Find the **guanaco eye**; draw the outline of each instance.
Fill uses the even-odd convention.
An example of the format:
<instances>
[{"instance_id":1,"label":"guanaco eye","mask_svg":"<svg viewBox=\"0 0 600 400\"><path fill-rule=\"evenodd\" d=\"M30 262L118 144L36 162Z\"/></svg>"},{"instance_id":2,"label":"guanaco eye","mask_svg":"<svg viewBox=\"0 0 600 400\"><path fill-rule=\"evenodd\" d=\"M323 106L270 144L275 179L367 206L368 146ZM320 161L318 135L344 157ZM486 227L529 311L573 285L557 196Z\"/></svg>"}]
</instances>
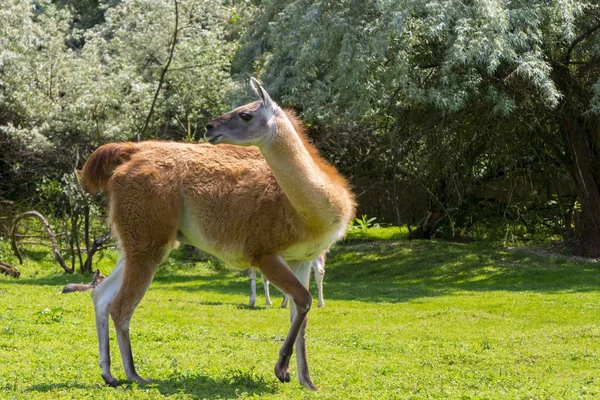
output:
<instances>
[{"instance_id":1,"label":"guanaco eye","mask_svg":"<svg viewBox=\"0 0 600 400\"><path fill-rule=\"evenodd\" d=\"M252 115L244 112L240 113L239 112L239 116L242 120L246 121L250 121L253 117Z\"/></svg>"}]
</instances>

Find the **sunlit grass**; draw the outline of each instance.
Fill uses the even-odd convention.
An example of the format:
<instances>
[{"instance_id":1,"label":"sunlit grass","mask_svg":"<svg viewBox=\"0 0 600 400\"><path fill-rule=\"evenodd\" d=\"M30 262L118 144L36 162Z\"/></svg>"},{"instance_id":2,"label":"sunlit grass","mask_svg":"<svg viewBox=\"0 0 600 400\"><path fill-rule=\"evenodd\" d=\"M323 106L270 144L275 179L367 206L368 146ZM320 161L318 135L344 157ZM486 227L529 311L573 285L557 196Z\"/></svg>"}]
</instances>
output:
<instances>
[{"instance_id":1,"label":"sunlit grass","mask_svg":"<svg viewBox=\"0 0 600 400\"><path fill-rule=\"evenodd\" d=\"M311 310L308 334L309 360L314 381L322 390L313 394L298 386L295 364L291 384L279 384L272 371L279 347L288 327L288 312L275 307L263 307L264 299L259 296L256 309L247 309L249 283L246 276L216 269L205 263L190 263L175 257L159 273L131 322L134 355L140 375L156 380L152 385L125 384L116 389L103 386L100 375L90 293L59 294L64 283L90 281L90 276L65 276L48 255L20 266L21 279L0 276L0 398L241 398L258 397L288 399L293 398L526 399L594 399L600 397L599 375L600 371L600 266L593 263L538 255L525 248L513 250L485 244L461 244L438 241L368 241L351 239L333 249L329 257L325 279L325 308ZM118 380L125 377L112 332L113 371ZM109 273L117 254L107 251L98 266ZM370 229L362 233L381 238L381 231L369 233ZM273 290L275 303L279 294Z\"/></svg>"}]
</instances>

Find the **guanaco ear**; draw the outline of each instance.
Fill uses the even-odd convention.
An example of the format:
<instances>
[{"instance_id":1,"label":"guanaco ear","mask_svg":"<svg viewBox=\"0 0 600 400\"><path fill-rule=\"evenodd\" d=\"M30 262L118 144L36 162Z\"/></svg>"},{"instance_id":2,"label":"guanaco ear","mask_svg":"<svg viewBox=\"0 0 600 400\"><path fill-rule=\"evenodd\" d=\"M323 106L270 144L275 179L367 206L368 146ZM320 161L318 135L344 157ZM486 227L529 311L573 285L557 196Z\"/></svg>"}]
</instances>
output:
<instances>
[{"instance_id":1,"label":"guanaco ear","mask_svg":"<svg viewBox=\"0 0 600 400\"><path fill-rule=\"evenodd\" d=\"M263 87L261 83L255 78L251 76L250 83L253 90L257 96L263 103L264 107L272 111L275 107L275 103L272 100L267 92Z\"/></svg>"}]
</instances>

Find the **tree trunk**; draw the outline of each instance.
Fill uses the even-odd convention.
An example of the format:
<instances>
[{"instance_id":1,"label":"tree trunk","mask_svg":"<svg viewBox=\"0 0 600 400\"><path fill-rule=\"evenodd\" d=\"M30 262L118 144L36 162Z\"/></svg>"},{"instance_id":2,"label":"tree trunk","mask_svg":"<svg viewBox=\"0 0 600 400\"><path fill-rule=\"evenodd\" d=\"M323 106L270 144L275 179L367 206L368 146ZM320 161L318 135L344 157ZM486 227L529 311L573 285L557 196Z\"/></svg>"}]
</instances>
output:
<instances>
[{"instance_id":1,"label":"tree trunk","mask_svg":"<svg viewBox=\"0 0 600 400\"><path fill-rule=\"evenodd\" d=\"M408 240L423 239L429 240L440 218L444 216L444 213L436 211L430 211L425 219L421 225L416 229L410 232L408 236Z\"/></svg>"},{"instance_id":2,"label":"tree trunk","mask_svg":"<svg viewBox=\"0 0 600 400\"><path fill-rule=\"evenodd\" d=\"M589 92L568 67L569 55L567 55L567 62L553 65L553 77L556 84L563 94L563 101L559 106L557 120L566 142L566 151L571 160L570 170L576 185L576 190L581 207L582 221L582 234L580 238L566 243L576 255L589 256L600 256L600 149L597 140L600 125L597 116L584 112L585 106L577 103L578 99L589 99Z\"/></svg>"},{"instance_id":3,"label":"tree trunk","mask_svg":"<svg viewBox=\"0 0 600 400\"><path fill-rule=\"evenodd\" d=\"M98 250L102 249L105 242L110 239L110 231L100 238L96 239L92 242L91 246L87 248L87 256L85 262L81 268L82 273L92 273L92 263L93 257Z\"/></svg>"},{"instance_id":4,"label":"tree trunk","mask_svg":"<svg viewBox=\"0 0 600 400\"><path fill-rule=\"evenodd\" d=\"M56 237L51 228L47 220L39 213L35 211L27 211L29 212L21 213L14 218L13 225L11 229L11 245L14 252L22 265L23 262L22 257L18 248L16 236L17 232L17 226L20 220L27 218L36 218L41 222L47 233L50 240L53 253L56 260L63 269L68 273L72 274L74 273L74 269L68 267L60 253L56 239Z\"/></svg>"},{"instance_id":5,"label":"tree trunk","mask_svg":"<svg viewBox=\"0 0 600 400\"><path fill-rule=\"evenodd\" d=\"M589 126L581 119L569 114L568 108L562 110L560 122L566 138L572 163L571 172L575 181L579 201L581 205L583 224L582 236L579 241L569 244L572 250L576 255L600 256L600 189L598 171L598 161L599 156L596 151L593 136Z\"/></svg>"}]
</instances>

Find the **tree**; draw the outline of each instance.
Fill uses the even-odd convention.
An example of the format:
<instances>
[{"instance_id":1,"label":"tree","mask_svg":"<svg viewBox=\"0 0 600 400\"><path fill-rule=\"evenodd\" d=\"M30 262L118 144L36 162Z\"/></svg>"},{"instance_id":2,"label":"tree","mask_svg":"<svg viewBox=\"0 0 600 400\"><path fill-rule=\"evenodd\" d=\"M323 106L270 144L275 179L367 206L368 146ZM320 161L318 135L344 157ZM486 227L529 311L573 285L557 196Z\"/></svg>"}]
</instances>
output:
<instances>
[{"instance_id":1,"label":"tree","mask_svg":"<svg viewBox=\"0 0 600 400\"><path fill-rule=\"evenodd\" d=\"M229 107L228 94L233 85L227 70L236 44L226 39L231 9L216 0L132 0L121 2L82 2L78 0L27 0L0 5L0 17L3 22L0 28L0 142L2 149L0 160L0 198L18 201L37 198L43 178L58 182L80 165L94 148L108 141L150 139L199 139L205 121ZM156 95L156 104L146 129L142 128ZM170 68L164 69L172 49ZM175 32L176 16L179 23Z\"/></svg>"},{"instance_id":2,"label":"tree","mask_svg":"<svg viewBox=\"0 0 600 400\"><path fill-rule=\"evenodd\" d=\"M454 210L468 207L478 185L507 171L512 175L538 175L548 182L563 178L568 173L576 190L583 218L583 228L573 249L578 253L600 255L600 154L599 150L600 74L600 5L586 1L547 1L475 2L410 0L392 1L286 2L273 0L264 2L237 55L234 65L240 73L255 64L272 93L284 102L302 111L309 124L355 137L366 134L372 137L369 163L378 164L391 184L407 178L422 186L450 219Z\"/></svg>"}]
</instances>

